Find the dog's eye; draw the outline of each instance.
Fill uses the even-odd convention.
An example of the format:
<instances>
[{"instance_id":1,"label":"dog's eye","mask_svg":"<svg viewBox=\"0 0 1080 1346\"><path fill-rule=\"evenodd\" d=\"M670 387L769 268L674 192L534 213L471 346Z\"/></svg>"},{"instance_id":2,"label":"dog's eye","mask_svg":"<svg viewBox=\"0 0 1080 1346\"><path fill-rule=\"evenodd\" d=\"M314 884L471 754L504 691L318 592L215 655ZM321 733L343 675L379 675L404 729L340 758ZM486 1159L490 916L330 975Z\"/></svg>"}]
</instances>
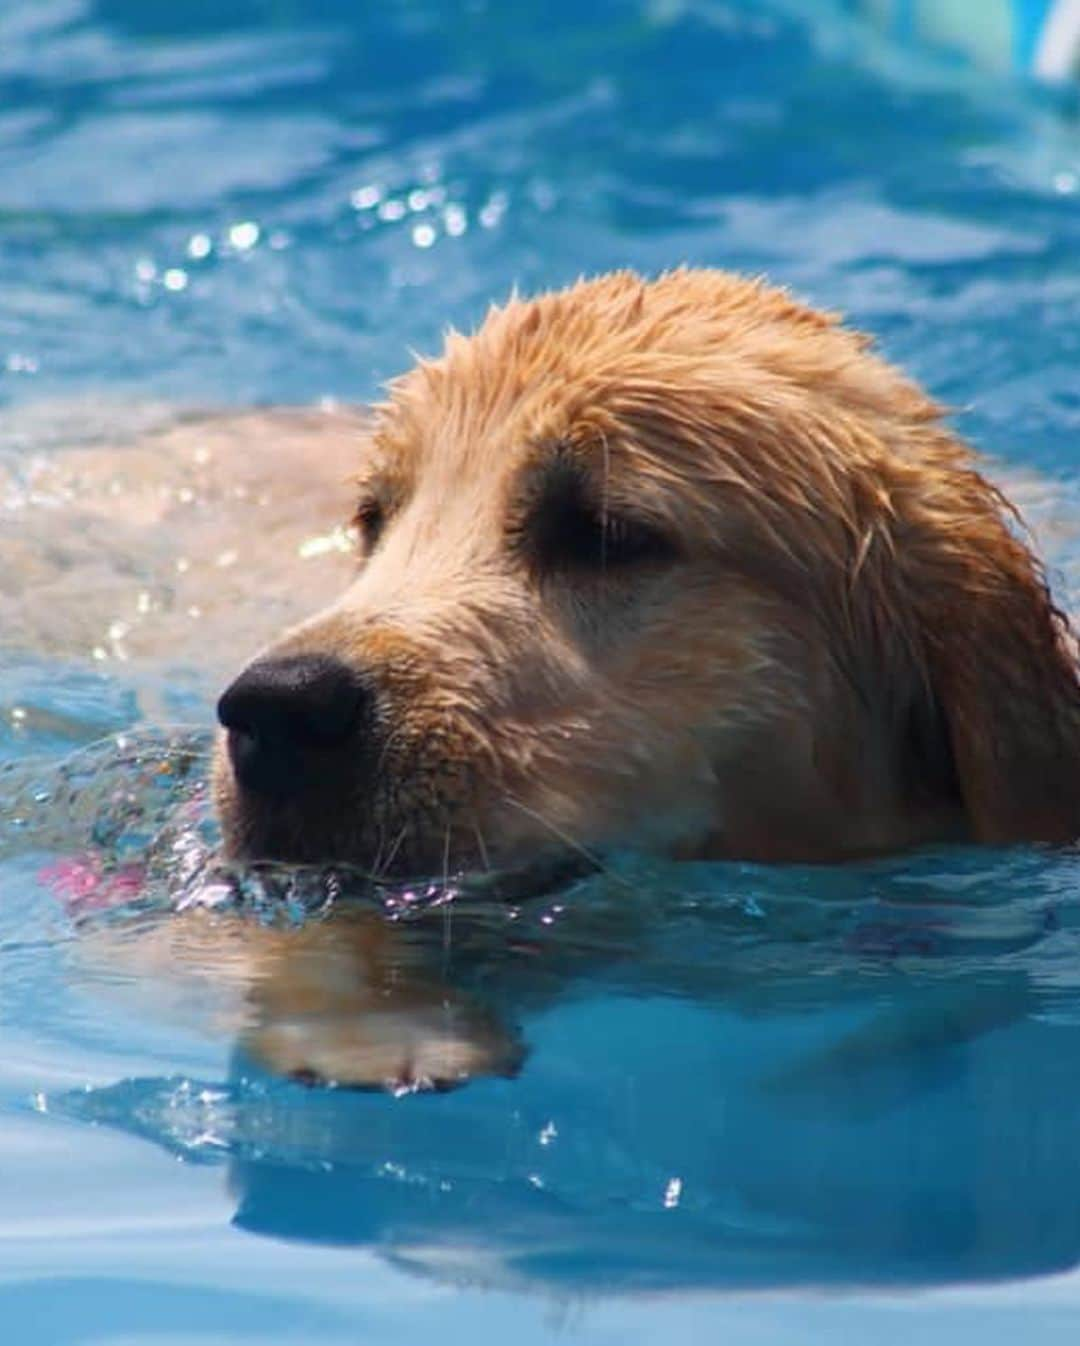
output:
<instances>
[{"instance_id":1,"label":"dog's eye","mask_svg":"<svg viewBox=\"0 0 1080 1346\"><path fill-rule=\"evenodd\" d=\"M354 515L354 525L361 537L365 551L369 552L374 549L384 528L386 519L385 509L379 501L372 499L361 502Z\"/></svg>"},{"instance_id":2,"label":"dog's eye","mask_svg":"<svg viewBox=\"0 0 1080 1346\"><path fill-rule=\"evenodd\" d=\"M534 545L541 567L547 571L558 569L600 572L668 561L673 558L675 550L671 540L656 526L644 520L612 513L602 513L583 500L563 500L558 509L551 511L534 533Z\"/></svg>"},{"instance_id":3,"label":"dog's eye","mask_svg":"<svg viewBox=\"0 0 1080 1346\"><path fill-rule=\"evenodd\" d=\"M597 519L595 526L599 532L599 563L611 566L668 560L673 554L673 548L667 536L654 526L641 520L617 516Z\"/></svg>"}]
</instances>

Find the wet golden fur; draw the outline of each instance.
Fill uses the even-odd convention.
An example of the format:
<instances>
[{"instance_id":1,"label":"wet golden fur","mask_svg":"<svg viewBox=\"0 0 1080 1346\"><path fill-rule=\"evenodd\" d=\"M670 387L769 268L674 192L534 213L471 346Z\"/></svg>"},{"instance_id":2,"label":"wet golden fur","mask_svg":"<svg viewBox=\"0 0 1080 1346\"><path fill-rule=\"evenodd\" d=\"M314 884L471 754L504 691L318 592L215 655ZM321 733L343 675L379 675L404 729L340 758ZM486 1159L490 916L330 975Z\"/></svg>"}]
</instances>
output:
<instances>
[{"instance_id":1,"label":"wet golden fur","mask_svg":"<svg viewBox=\"0 0 1080 1346\"><path fill-rule=\"evenodd\" d=\"M298 801L276 805L238 789L224 752L219 753L216 793L228 843L237 855L349 860L387 873L517 863L545 851L632 844L684 856L827 861L941 839L1066 842L1080 833L1080 699L1073 641L1011 511L925 393L870 350L866 339L771 287L716 271L680 270L649 282L624 272L493 310L473 337L450 335L443 354L402 376L356 446L358 523L368 539L357 575L338 600L280 638L266 654L331 653L377 686L377 742L353 744L356 764L339 762ZM560 554L558 537L571 528L608 527L614 560Z\"/></svg>"}]
</instances>

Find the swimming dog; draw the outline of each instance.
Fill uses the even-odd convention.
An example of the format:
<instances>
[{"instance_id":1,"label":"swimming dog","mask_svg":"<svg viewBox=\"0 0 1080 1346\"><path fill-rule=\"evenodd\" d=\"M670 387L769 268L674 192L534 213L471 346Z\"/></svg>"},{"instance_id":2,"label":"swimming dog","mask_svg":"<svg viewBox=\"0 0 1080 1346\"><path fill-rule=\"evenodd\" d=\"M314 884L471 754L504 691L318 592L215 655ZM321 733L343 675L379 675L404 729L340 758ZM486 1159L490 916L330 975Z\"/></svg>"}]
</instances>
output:
<instances>
[{"instance_id":1,"label":"swimming dog","mask_svg":"<svg viewBox=\"0 0 1080 1346\"><path fill-rule=\"evenodd\" d=\"M682 857L828 862L941 840L1066 842L1080 833L1080 694L1073 638L1009 504L925 393L871 350L867 339L766 284L711 270L680 269L650 281L622 272L492 310L473 336L450 335L442 354L399 377L355 443L358 570L339 597L268 646L222 695L215 790L228 848L236 857L356 863L382 875L517 864L537 855L628 844Z\"/></svg>"}]
</instances>

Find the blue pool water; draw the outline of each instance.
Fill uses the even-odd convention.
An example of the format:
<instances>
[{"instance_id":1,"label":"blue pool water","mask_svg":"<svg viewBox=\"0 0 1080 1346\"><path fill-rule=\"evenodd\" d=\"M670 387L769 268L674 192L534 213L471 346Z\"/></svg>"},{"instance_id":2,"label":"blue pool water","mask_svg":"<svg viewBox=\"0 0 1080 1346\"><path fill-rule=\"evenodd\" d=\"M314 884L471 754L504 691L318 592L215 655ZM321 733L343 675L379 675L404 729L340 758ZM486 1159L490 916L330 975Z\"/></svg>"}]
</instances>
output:
<instances>
[{"instance_id":1,"label":"blue pool water","mask_svg":"<svg viewBox=\"0 0 1080 1346\"><path fill-rule=\"evenodd\" d=\"M445 975L500 1015L527 1053L520 1073L435 1096L306 1089L259 1071L225 1027L218 988L108 955L214 876L200 766L215 688L211 675L151 690L183 734L137 726L148 692L131 665L77 648L32 648L0 635L0 1317L6 1340L41 1343L576 1342L891 1342L1074 1343L1080 1314L1080 860L1076 853L941 851L837 870L665 865L617 856L609 873L517 905L433 894L405 924L441 958ZM621 0L536 7L428 0L364 6L353 0L4 0L0 19L0 462L17 464L108 422L176 406L363 400L449 323L468 325L513 284L530 289L621 264L653 271L684 260L766 272L821 304L845 309L957 411L964 430L1028 485L1064 597L1073 592L1080 542L1069 523L1080 481L1080 139L1074 95L983 72L859 26L854 5L710 0ZM333 921L333 894L278 879L220 899L259 906L253 920ZM114 912L91 912L69 870L72 855L95 855L137 876Z\"/></svg>"}]
</instances>

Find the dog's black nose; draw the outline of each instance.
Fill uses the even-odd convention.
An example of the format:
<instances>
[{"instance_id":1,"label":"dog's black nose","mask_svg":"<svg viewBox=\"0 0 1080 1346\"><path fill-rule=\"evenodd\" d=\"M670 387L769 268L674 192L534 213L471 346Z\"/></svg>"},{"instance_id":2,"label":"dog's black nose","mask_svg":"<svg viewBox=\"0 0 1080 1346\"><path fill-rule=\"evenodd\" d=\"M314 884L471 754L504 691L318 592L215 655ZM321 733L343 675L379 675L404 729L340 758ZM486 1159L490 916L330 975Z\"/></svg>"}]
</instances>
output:
<instances>
[{"instance_id":1,"label":"dog's black nose","mask_svg":"<svg viewBox=\"0 0 1080 1346\"><path fill-rule=\"evenodd\" d=\"M230 759L240 785L255 792L284 798L306 788L313 767L358 735L373 706L373 692L364 677L337 659L326 655L298 655L257 660L242 673L221 696L217 709L219 721L227 730Z\"/></svg>"}]
</instances>

